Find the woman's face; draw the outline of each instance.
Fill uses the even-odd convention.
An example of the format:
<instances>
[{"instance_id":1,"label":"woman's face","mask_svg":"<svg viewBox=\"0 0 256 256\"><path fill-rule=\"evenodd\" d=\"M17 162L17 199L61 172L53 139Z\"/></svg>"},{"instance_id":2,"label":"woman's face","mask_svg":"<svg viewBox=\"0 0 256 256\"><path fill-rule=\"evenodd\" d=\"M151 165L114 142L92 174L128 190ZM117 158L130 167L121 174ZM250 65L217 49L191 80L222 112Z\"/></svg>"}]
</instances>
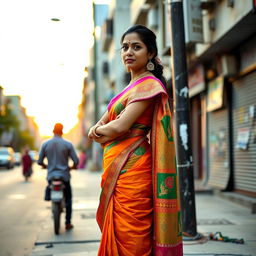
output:
<instances>
[{"instance_id":1,"label":"woman's face","mask_svg":"<svg viewBox=\"0 0 256 256\"><path fill-rule=\"evenodd\" d=\"M121 54L122 60L124 64L128 71L138 73L145 72L146 70L146 66L148 61L152 56L153 55L149 53L145 44L140 39L138 34L134 32L134 33L127 34L124 38L122 44L122 49Z\"/></svg>"}]
</instances>

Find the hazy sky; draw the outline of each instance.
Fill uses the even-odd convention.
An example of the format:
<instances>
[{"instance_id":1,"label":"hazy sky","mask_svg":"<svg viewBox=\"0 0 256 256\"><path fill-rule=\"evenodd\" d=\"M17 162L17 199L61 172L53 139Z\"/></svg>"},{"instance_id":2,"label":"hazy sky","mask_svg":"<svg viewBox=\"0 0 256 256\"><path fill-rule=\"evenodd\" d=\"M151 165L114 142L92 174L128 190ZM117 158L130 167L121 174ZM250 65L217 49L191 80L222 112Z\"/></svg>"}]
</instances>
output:
<instances>
[{"instance_id":1,"label":"hazy sky","mask_svg":"<svg viewBox=\"0 0 256 256\"><path fill-rule=\"evenodd\" d=\"M58 122L62 122L65 128L63 132L67 132L77 121L77 114L78 106L81 101L81 93L83 84L84 72L84 68L88 63L89 50L92 46L92 25L91 0L0 0L0 84L4 89L4 95L21 95L22 99L22 104L26 109L28 115L34 116L42 135L51 135L54 123ZM59 22L50 21L53 18L60 18Z\"/></svg>"}]
</instances>

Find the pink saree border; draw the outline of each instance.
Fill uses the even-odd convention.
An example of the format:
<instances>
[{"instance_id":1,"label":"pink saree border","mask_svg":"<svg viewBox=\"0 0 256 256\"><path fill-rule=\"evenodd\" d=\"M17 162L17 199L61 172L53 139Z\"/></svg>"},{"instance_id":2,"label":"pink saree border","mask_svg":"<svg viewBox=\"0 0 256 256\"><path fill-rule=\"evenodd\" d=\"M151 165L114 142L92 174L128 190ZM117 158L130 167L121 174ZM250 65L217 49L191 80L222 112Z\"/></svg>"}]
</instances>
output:
<instances>
[{"instance_id":1,"label":"pink saree border","mask_svg":"<svg viewBox=\"0 0 256 256\"><path fill-rule=\"evenodd\" d=\"M162 82L157 78L152 76L147 76L142 78L141 78L133 83L120 93L113 98L111 100L107 107L107 108L109 112L111 108L116 101L128 91L140 83L146 80L147 79L152 79L158 81L165 91L166 91L166 89Z\"/></svg>"},{"instance_id":2,"label":"pink saree border","mask_svg":"<svg viewBox=\"0 0 256 256\"><path fill-rule=\"evenodd\" d=\"M163 246L155 245L155 254L153 255L158 256L178 256L183 255L183 246L181 241L180 243L173 246Z\"/></svg>"}]
</instances>

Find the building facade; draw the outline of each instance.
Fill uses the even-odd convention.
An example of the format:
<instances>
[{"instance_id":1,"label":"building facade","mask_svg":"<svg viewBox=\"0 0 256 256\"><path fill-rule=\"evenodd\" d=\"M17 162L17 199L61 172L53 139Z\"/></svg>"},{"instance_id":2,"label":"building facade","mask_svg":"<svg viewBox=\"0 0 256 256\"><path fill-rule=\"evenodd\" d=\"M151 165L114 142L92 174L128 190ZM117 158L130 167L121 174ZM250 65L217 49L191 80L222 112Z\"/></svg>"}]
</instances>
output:
<instances>
[{"instance_id":1,"label":"building facade","mask_svg":"<svg viewBox=\"0 0 256 256\"><path fill-rule=\"evenodd\" d=\"M203 176L205 183L214 188L221 190L234 191L256 197L256 163L253 156L256 152L255 135L255 117L256 91L255 80L256 74L255 70L256 66L255 50L256 28L255 1L201 1L202 21L204 42L195 44L188 50L189 82L190 90L199 88L196 93L190 95L193 145L200 144L193 148L194 156L194 161L198 163L198 174ZM197 84L193 84L195 74L199 74Z\"/></svg>"}]
</instances>

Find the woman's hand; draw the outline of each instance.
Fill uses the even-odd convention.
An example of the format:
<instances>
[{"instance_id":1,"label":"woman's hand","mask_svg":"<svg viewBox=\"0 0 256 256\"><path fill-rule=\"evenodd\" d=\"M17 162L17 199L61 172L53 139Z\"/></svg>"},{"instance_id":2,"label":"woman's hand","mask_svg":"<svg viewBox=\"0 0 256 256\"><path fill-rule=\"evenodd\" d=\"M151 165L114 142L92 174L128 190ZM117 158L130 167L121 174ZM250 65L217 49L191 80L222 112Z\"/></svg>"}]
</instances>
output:
<instances>
[{"instance_id":1,"label":"woman's hand","mask_svg":"<svg viewBox=\"0 0 256 256\"><path fill-rule=\"evenodd\" d=\"M101 144L102 148L104 145L104 144L114 139L112 137L99 134L95 131L98 127L100 127L99 123L97 123L97 124L91 127L88 134L88 138L93 140L98 143ZM101 124L104 125L104 123Z\"/></svg>"},{"instance_id":2,"label":"woman's hand","mask_svg":"<svg viewBox=\"0 0 256 256\"><path fill-rule=\"evenodd\" d=\"M97 123L96 125L92 126L89 131L88 135L88 139L89 138L94 140L100 137L100 135L97 135L96 131L95 131L99 126Z\"/></svg>"},{"instance_id":3,"label":"woman's hand","mask_svg":"<svg viewBox=\"0 0 256 256\"><path fill-rule=\"evenodd\" d=\"M93 132L92 134L93 127L91 127L88 133L88 137L89 139L93 139Z\"/></svg>"}]
</instances>

